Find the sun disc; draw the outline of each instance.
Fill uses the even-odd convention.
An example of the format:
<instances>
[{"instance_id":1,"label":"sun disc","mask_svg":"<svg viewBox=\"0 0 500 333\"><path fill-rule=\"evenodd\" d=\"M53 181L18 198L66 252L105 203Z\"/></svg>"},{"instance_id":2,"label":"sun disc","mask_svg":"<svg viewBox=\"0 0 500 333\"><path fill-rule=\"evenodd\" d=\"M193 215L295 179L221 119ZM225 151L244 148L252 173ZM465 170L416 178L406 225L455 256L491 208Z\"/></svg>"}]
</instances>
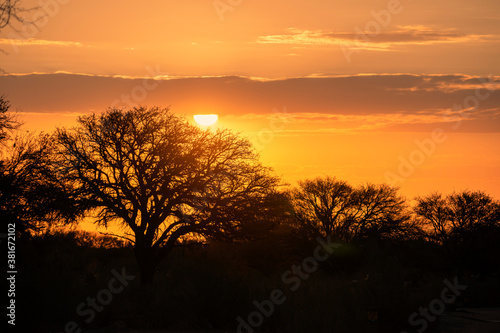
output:
<instances>
[{"instance_id":1,"label":"sun disc","mask_svg":"<svg viewBox=\"0 0 500 333\"><path fill-rule=\"evenodd\" d=\"M214 114L201 114L197 115L194 115L194 118L197 123L204 126L210 126L214 124L218 119L218 115Z\"/></svg>"}]
</instances>

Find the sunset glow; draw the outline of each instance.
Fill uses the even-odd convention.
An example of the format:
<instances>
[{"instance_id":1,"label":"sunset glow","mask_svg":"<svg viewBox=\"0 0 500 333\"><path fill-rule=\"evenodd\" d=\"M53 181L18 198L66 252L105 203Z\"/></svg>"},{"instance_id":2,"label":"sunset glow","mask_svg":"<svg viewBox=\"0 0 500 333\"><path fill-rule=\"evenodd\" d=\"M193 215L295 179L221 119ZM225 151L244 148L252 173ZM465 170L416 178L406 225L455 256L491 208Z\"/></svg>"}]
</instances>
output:
<instances>
[{"instance_id":1,"label":"sunset glow","mask_svg":"<svg viewBox=\"0 0 500 333\"><path fill-rule=\"evenodd\" d=\"M218 115L217 126L239 132L252 141L265 164L269 165L289 183L320 175L337 176L348 181L381 183L392 181L409 197L439 190L482 189L500 198L500 65L498 61L500 46L500 2L481 0L459 6L453 1L303 1L227 1L185 2L152 0L140 6L130 0L115 3L90 0L86 1L55 1L30 15L44 18L31 26L1 29L0 37L0 68L6 72L0 76L0 90L25 122L24 129L50 132L58 126L73 126L79 115L103 112L107 107L169 106L173 112L194 120L201 126L213 126ZM434 130L442 131L443 142L432 141ZM37 0L25 0L25 8L38 7Z\"/></svg>"}]
</instances>

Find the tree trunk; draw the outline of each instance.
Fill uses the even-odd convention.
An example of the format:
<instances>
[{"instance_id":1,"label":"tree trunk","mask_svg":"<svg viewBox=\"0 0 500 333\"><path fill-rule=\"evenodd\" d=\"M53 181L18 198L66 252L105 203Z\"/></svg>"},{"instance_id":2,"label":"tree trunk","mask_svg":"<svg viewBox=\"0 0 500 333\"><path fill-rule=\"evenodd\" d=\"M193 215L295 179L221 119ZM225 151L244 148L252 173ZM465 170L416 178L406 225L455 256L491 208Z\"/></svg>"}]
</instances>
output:
<instances>
[{"instance_id":1,"label":"tree trunk","mask_svg":"<svg viewBox=\"0 0 500 333\"><path fill-rule=\"evenodd\" d=\"M141 275L140 280L142 286L152 285L155 271L159 263L166 258L173 248L178 238L188 232L193 230L190 228L180 228L171 235L165 245L159 248L154 248L152 244L141 235L136 237L136 243L134 249L136 259Z\"/></svg>"},{"instance_id":2,"label":"tree trunk","mask_svg":"<svg viewBox=\"0 0 500 333\"><path fill-rule=\"evenodd\" d=\"M156 265L142 262L142 263L139 264L140 274L140 280L141 286L144 286L151 285L153 281L154 274L156 267Z\"/></svg>"},{"instance_id":3,"label":"tree trunk","mask_svg":"<svg viewBox=\"0 0 500 333\"><path fill-rule=\"evenodd\" d=\"M158 263L157 256L152 248L139 242L135 246L134 251L135 257L139 268L140 274L140 280L141 286L151 285L153 281L155 271Z\"/></svg>"}]
</instances>

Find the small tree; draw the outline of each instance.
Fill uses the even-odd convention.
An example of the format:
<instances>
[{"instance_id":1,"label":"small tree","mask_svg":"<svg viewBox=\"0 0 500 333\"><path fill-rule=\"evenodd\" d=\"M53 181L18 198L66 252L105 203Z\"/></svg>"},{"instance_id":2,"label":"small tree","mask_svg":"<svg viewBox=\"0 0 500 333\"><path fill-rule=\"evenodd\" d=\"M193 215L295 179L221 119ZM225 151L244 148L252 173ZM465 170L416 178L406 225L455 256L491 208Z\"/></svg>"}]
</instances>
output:
<instances>
[{"instance_id":1,"label":"small tree","mask_svg":"<svg viewBox=\"0 0 500 333\"><path fill-rule=\"evenodd\" d=\"M410 220L409 210L407 206L405 198L400 196L397 188L382 184L367 184L361 186L355 190L352 197L353 207L349 219L354 221L352 233L352 238L366 238L370 237L379 238L402 239L411 236L413 231L413 226Z\"/></svg>"},{"instance_id":2,"label":"small tree","mask_svg":"<svg viewBox=\"0 0 500 333\"><path fill-rule=\"evenodd\" d=\"M451 214L447 199L437 192L431 194L426 197L416 197L417 202L414 208L414 211L421 222L420 225L423 233L428 240L441 244L445 243L452 231Z\"/></svg>"},{"instance_id":3,"label":"small tree","mask_svg":"<svg viewBox=\"0 0 500 333\"><path fill-rule=\"evenodd\" d=\"M380 238L401 236L405 231L408 218L406 206L404 198L398 196L397 189L384 185L367 184L358 188L353 188L345 182L329 177L300 181L299 187L291 191L291 198L295 211L296 218L302 223L318 230L325 235L332 235L338 239L347 242L351 240L366 238L370 236Z\"/></svg>"},{"instance_id":4,"label":"small tree","mask_svg":"<svg viewBox=\"0 0 500 333\"><path fill-rule=\"evenodd\" d=\"M11 137L9 132L16 130L21 124L15 120L14 116L8 113L9 105L5 99L0 98L0 147L2 154L0 161L0 213L2 217L2 223L16 223L16 229L20 235L24 235L28 232L37 232L60 222L74 222L78 216L78 210L65 194L66 192L65 185L58 180L51 167L50 157L54 146L54 141L51 136L44 134L37 136L25 133Z\"/></svg>"},{"instance_id":5,"label":"small tree","mask_svg":"<svg viewBox=\"0 0 500 333\"><path fill-rule=\"evenodd\" d=\"M491 252L498 248L500 232L500 203L482 191L463 191L445 196L435 192L425 197L417 197L414 210L426 238L442 245L451 262L462 272L465 264L475 266L487 256L486 252Z\"/></svg>"},{"instance_id":6,"label":"small tree","mask_svg":"<svg viewBox=\"0 0 500 333\"><path fill-rule=\"evenodd\" d=\"M430 239L439 243L443 244L453 239L458 242L461 242L467 238L470 233L482 228L488 228L499 226L500 220L500 203L482 191L463 191L458 193L454 193L444 197L438 193L431 194L426 197L416 197L417 202L414 210L426 230L426 236Z\"/></svg>"},{"instance_id":7,"label":"small tree","mask_svg":"<svg viewBox=\"0 0 500 333\"><path fill-rule=\"evenodd\" d=\"M291 191L291 198L294 208L295 216L300 223L310 229L319 230L325 235L334 235L345 240L348 236L352 221L348 219L349 211L353 204L351 196L354 190L350 185L343 181L337 180L334 178L327 177L310 180L299 181L299 186Z\"/></svg>"},{"instance_id":8,"label":"small tree","mask_svg":"<svg viewBox=\"0 0 500 333\"><path fill-rule=\"evenodd\" d=\"M13 143L7 150L7 156L2 161L0 175L0 209L3 223L16 223L16 229L20 235L27 235L27 233L38 233L50 229L55 226L71 223L76 221L81 214L75 202L66 196L67 190L65 184L61 183L52 170L50 157L53 146L53 139L48 135L35 136L29 134L15 137Z\"/></svg>"},{"instance_id":9,"label":"small tree","mask_svg":"<svg viewBox=\"0 0 500 333\"><path fill-rule=\"evenodd\" d=\"M0 96L0 145L0 149L5 148L5 141L9 136L9 132L18 129L21 124L18 122L13 114L9 113L10 105L8 101L6 100L4 96Z\"/></svg>"},{"instance_id":10,"label":"small tree","mask_svg":"<svg viewBox=\"0 0 500 333\"><path fill-rule=\"evenodd\" d=\"M173 246L194 236L228 238L249 236L255 225L264 223L263 218L271 207L268 200L275 190L278 179L269 175L269 170L259 163L250 143L227 130L204 131L172 113L167 109L141 107L128 110L111 109L98 116L94 114L80 118L78 127L71 130L60 129L58 133L59 151L57 161L62 177L72 185L82 203L96 209L97 222L105 226L110 222L118 221L125 226L134 245L135 255L141 274L142 283L151 282L157 264L171 251Z\"/></svg>"}]
</instances>

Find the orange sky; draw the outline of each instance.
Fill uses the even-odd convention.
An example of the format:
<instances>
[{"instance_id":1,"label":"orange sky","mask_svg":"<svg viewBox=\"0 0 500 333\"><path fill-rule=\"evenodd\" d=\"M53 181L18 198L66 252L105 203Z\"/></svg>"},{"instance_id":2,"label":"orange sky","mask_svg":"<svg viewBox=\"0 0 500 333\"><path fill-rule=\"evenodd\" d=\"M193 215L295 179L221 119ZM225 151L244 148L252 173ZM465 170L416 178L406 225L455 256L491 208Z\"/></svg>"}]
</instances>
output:
<instances>
[{"instance_id":1,"label":"orange sky","mask_svg":"<svg viewBox=\"0 0 500 333\"><path fill-rule=\"evenodd\" d=\"M264 163L273 166L286 182L323 175L335 176L356 184L364 182L394 182L405 196L425 195L433 191L447 192L465 189L480 189L500 198L500 15L500 2L491 0L468 1L402 0L305 1L151 0L141 3L136 1L50 0L41 8L26 15L36 18L35 26L0 31L0 47L9 54L0 53L0 68L8 73L0 77L0 94L5 94L26 121L25 129L50 131L56 127L72 125L78 115L101 111L111 105L170 105L174 112L191 117L198 113L215 113L221 116L217 126L231 128L250 138L260 152ZM24 1L27 7L39 1Z\"/></svg>"}]
</instances>

